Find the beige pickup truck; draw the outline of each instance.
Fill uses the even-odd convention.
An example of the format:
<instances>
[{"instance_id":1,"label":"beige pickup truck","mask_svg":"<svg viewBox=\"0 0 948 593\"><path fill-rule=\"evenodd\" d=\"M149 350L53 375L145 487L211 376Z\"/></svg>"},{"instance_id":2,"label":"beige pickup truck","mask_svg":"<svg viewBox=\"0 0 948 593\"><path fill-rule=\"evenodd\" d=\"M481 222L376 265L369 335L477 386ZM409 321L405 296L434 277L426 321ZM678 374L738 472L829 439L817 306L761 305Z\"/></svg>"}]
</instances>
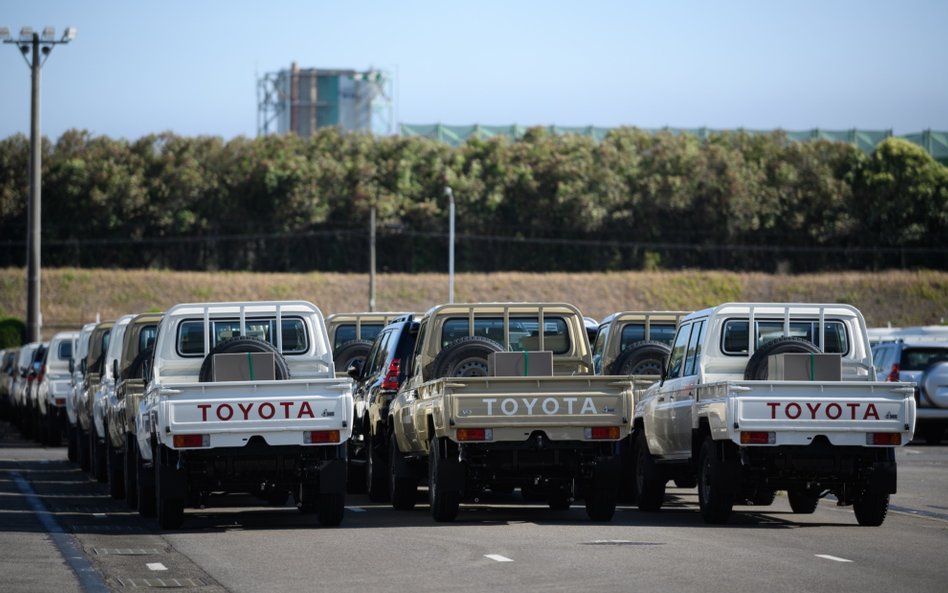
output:
<instances>
[{"instance_id":1,"label":"beige pickup truck","mask_svg":"<svg viewBox=\"0 0 948 593\"><path fill-rule=\"evenodd\" d=\"M574 306L562 303L445 304L431 309L422 318L408 376L390 408L390 489L395 509L413 508L418 484L426 478L432 514L436 521L452 521L457 517L460 501L480 497L485 491L506 492L519 487L525 497L545 499L553 509L567 509L574 499L583 499L590 519L610 521L615 511L620 479L619 445L630 433L633 378L595 375L583 317Z\"/></svg>"}]
</instances>

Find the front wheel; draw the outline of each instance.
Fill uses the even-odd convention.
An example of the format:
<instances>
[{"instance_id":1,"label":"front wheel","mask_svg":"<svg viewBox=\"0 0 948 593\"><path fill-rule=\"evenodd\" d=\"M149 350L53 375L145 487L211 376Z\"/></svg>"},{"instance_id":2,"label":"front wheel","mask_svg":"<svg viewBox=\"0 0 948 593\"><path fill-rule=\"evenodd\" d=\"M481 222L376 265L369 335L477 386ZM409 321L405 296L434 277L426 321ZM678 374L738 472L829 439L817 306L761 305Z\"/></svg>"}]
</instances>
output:
<instances>
[{"instance_id":1,"label":"front wheel","mask_svg":"<svg viewBox=\"0 0 948 593\"><path fill-rule=\"evenodd\" d=\"M636 472L635 476L636 482L637 505L640 511L655 512L660 510L663 503L667 481L656 463L654 458L649 451L644 430L639 430L636 440L635 451L636 462L635 467Z\"/></svg>"},{"instance_id":2,"label":"front wheel","mask_svg":"<svg viewBox=\"0 0 948 593\"><path fill-rule=\"evenodd\" d=\"M136 441L133 446L135 457L138 510L139 514L143 517L151 517L155 516L156 509L154 477L155 473L151 468L146 466Z\"/></svg>"},{"instance_id":3,"label":"front wheel","mask_svg":"<svg viewBox=\"0 0 948 593\"><path fill-rule=\"evenodd\" d=\"M397 474L399 463L404 464L404 460L399 459L400 454L394 432L390 435L389 450L389 479L390 497L393 508L397 510L409 510L413 509L416 503L417 491L417 481L414 476L404 477Z\"/></svg>"},{"instance_id":4,"label":"front wheel","mask_svg":"<svg viewBox=\"0 0 948 593\"><path fill-rule=\"evenodd\" d=\"M76 428L71 425L67 425L66 429L67 449L67 459L71 462L78 462L78 449L76 439Z\"/></svg>"},{"instance_id":5,"label":"front wheel","mask_svg":"<svg viewBox=\"0 0 948 593\"><path fill-rule=\"evenodd\" d=\"M382 438L373 436L370 429L366 436L366 485L369 499L374 502L386 502L389 496L388 485L386 480L387 468Z\"/></svg>"},{"instance_id":6,"label":"front wheel","mask_svg":"<svg viewBox=\"0 0 948 593\"><path fill-rule=\"evenodd\" d=\"M107 438L107 477L110 496L115 499L122 499L125 495L124 458L122 452L113 447Z\"/></svg>"},{"instance_id":7,"label":"front wheel","mask_svg":"<svg viewBox=\"0 0 948 593\"><path fill-rule=\"evenodd\" d=\"M735 485L737 474L736 462L731 459L725 459L717 444L708 436L702 446L699 459L699 476L698 483L699 505L700 511L706 523L717 524L727 523L733 507L735 495Z\"/></svg>"},{"instance_id":8,"label":"front wheel","mask_svg":"<svg viewBox=\"0 0 948 593\"><path fill-rule=\"evenodd\" d=\"M176 529L182 525L184 518L184 496L169 484L167 480L167 474L177 470L170 464L165 468L160 459L160 451L154 450L153 463L155 470L155 489L156 515L159 527L163 529Z\"/></svg>"},{"instance_id":9,"label":"front wheel","mask_svg":"<svg viewBox=\"0 0 948 593\"><path fill-rule=\"evenodd\" d=\"M451 522L455 520L459 511L460 499L460 492L451 488L446 482L445 476L449 469L447 465L448 459L448 444L446 439L432 436L430 441L429 456L429 500L433 518L438 522Z\"/></svg>"},{"instance_id":10,"label":"front wheel","mask_svg":"<svg viewBox=\"0 0 948 593\"><path fill-rule=\"evenodd\" d=\"M820 498L820 491L809 488L795 488L788 490L788 499L792 512L796 514L811 514L815 512Z\"/></svg>"},{"instance_id":11,"label":"front wheel","mask_svg":"<svg viewBox=\"0 0 948 593\"><path fill-rule=\"evenodd\" d=\"M124 463L123 473L126 504L129 509L133 510L137 509L138 502L136 457L133 453L133 448L135 444L134 436L127 432L124 437L125 441L125 453L123 457Z\"/></svg>"}]
</instances>

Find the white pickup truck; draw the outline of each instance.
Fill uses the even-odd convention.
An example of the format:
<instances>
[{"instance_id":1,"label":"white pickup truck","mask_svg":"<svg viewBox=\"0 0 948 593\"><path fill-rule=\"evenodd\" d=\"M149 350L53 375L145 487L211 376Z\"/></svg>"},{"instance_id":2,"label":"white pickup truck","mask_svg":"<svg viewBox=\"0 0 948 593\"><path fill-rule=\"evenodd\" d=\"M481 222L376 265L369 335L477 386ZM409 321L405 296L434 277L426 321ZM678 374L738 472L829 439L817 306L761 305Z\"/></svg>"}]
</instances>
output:
<instances>
[{"instance_id":1,"label":"white pickup truck","mask_svg":"<svg viewBox=\"0 0 948 593\"><path fill-rule=\"evenodd\" d=\"M701 514L708 523L727 523L734 503L772 504L776 490L786 490L794 513L813 513L821 496L833 494L840 505L852 505L859 525L880 525L886 516L890 494L896 492L895 448L911 441L915 422L914 387L909 383L876 382L865 322L859 311L849 305L731 303L693 313L681 321L662 380L647 390L635 407L635 473L639 508L648 512L660 509L668 479L697 483Z\"/></svg>"},{"instance_id":2,"label":"white pickup truck","mask_svg":"<svg viewBox=\"0 0 948 593\"><path fill-rule=\"evenodd\" d=\"M275 504L284 504L291 490L302 513L315 513L321 525L338 525L343 518L346 481L346 442L351 433L353 401L351 379L335 377L332 356L322 314L314 304L301 301L181 304L167 310L158 326L152 366L146 368L146 386L136 419L136 449L139 508L144 514L153 507L162 528L174 528L182 523L184 504L204 505L212 491L248 492L260 495Z\"/></svg>"},{"instance_id":3,"label":"white pickup truck","mask_svg":"<svg viewBox=\"0 0 948 593\"><path fill-rule=\"evenodd\" d=\"M479 497L484 491L504 492L519 487L525 496L545 500L554 509L567 509L574 498L584 499L588 517L598 521L610 520L615 512L620 476L620 442L630 434L633 381L631 377L595 376L582 314L572 305L560 303L490 303L441 305L430 310L421 320L409 375L389 409L391 500L397 510L414 507L418 480L426 478L432 515L437 522L455 520L461 500Z\"/></svg>"}]
</instances>

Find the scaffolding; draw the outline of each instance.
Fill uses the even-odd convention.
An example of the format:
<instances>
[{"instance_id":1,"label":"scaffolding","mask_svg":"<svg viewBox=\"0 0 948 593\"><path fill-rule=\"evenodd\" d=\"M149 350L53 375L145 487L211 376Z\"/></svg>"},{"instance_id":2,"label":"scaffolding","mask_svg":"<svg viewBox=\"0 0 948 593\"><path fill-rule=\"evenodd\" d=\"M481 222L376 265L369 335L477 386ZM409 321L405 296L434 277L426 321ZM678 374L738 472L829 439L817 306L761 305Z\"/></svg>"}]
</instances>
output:
<instances>
[{"instance_id":1,"label":"scaffolding","mask_svg":"<svg viewBox=\"0 0 948 593\"><path fill-rule=\"evenodd\" d=\"M394 78L387 72L374 69L359 71L352 69L302 69L294 62L289 69L264 74L257 82L258 111L257 116L257 135L294 132L304 138L309 138L320 128L335 127L348 132L360 132L378 135L390 135L394 134L393 95Z\"/></svg>"}]
</instances>

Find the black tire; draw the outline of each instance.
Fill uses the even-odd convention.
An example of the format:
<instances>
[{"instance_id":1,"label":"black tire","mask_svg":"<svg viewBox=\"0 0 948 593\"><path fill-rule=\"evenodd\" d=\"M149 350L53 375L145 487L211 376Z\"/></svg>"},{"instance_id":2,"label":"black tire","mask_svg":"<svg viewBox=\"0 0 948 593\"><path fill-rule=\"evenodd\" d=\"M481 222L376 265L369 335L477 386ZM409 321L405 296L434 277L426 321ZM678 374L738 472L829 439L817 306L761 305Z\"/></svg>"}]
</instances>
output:
<instances>
[{"instance_id":1,"label":"black tire","mask_svg":"<svg viewBox=\"0 0 948 593\"><path fill-rule=\"evenodd\" d=\"M889 494L867 491L858 500L853 501L853 510L859 526L881 526L886 517L889 504Z\"/></svg>"},{"instance_id":2,"label":"black tire","mask_svg":"<svg viewBox=\"0 0 948 593\"><path fill-rule=\"evenodd\" d=\"M429 500L432 516L436 522L451 522L455 520L459 512L460 498L460 492L446 488L441 478L441 474L447 453L447 448L449 444L446 439L432 436L430 440L429 455L429 475L428 488Z\"/></svg>"},{"instance_id":3,"label":"black tire","mask_svg":"<svg viewBox=\"0 0 948 593\"><path fill-rule=\"evenodd\" d=\"M399 510L411 510L415 507L418 489L417 480L413 477L402 477L396 476L396 456L400 455L394 432L390 435L389 446L389 493L391 502L394 509Z\"/></svg>"},{"instance_id":4,"label":"black tire","mask_svg":"<svg viewBox=\"0 0 948 593\"><path fill-rule=\"evenodd\" d=\"M615 513L618 495L618 484L610 484L605 487L589 492L585 499L585 508L588 516L592 521L603 522L611 521Z\"/></svg>"},{"instance_id":5,"label":"black tire","mask_svg":"<svg viewBox=\"0 0 948 593\"><path fill-rule=\"evenodd\" d=\"M635 464L636 472L635 476L637 496L636 500L638 509L645 512L656 512L660 510L664 500L667 479L662 473L648 449L647 442L644 430L639 430L634 449L636 460Z\"/></svg>"},{"instance_id":6,"label":"black tire","mask_svg":"<svg viewBox=\"0 0 948 593\"><path fill-rule=\"evenodd\" d=\"M153 468L146 466L141 454L136 440L134 444L134 448L136 465L136 475L138 506L138 512L143 517L154 517L156 512L154 473Z\"/></svg>"},{"instance_id":7,"label":"black tire","mask_svg":"<svg viewBox=\"0 0 948 593\"><path fill-rule=\"evenodd\" d=\"M299 496L296 497L299 511L303 514L314 514L318 511L319 491L319 485L317 480L302 481L298 486Z\"/></svg>"},{"instance_id":8,"label":"black tire","mask_svg":"<svg viewBox=\"0 0 948 593\"><path fill-rule=\"evenodd\" d=\"M387 478L388 469L386 459L386 452L384 448L384 436L373 437L370 429L366 436L366 454L365 477L368 497L373 502L388 502L389 492Z\"/></svg>"},{"instance_id":9,"label":"black tire","mask_svg":"<svg viewBox=\"0 0 948 593\"><path fill-rule=\"evenodd\" d=\"M155 471L155 490L156 516L159 528L164 529L178 529L184 521L184 498L183 493L175 491L162 479L162 463L159 456L160 452L156 448L154 452L153 463Z\"/></svg>"},{"instance_id":10,"label":"black tire","mask_svg":"<svg viewBox=\"0 0 948 593\"><path fill-rule=\"evenodd\" d=\"M114 499L122 499L125 495L124 458L122 452L112 447L110 440L108 438L106 443L107 453L107 477L109 492L110 496Z\"/></svg>"},{"instance_id":11,"label":"black tire","mask_svg":"<svg viewBox=\"0 0 948 593\"><path fill-rule=\"evenodd\" d=\"M341 493L322 493L318 495L316 512L318 522L325 527L334 527L339 525L342 521L344 515L345 499L345 495Z\"/></svg>"},{"instance_id":12,"label":"black tire","mask_svg":"<svg viewBox=\"0 0 948 593\"><path fill-rule=\"evenodd\" d=\"M432 376L425 378L456 377L479 377L488 375L488 357L490 353L503 352L505 347L493 340L482 336L468 336L456 340L442 349L431 364Z\"/></svg>"},{"instance_id":13,"label":"black tire","mask_svg":"<svg viewBox=\"0 0 948 593\"><path fill-rule=\"evenodd\" d=\"M99 482L105 482L107 479L107 463L106 448L104 443L100 443L94 425L90 432L90 471L94 479Z\"/></svg>"},{"instance_id":14,"label":"black tire","mask_svg":"<svg viewBox=\"0 0 948 593\"><path fill-rule=\"evenodd\" d=\"M345 374L350 366L357 362L364 362L374 342L363 339L358 339L345 342L333 353L335 372Z\"/></svg>"},{"instance_id":15,"label":"black tire","mask_svg":"<svg viewBox=\"0 0 948 593\"><path fill-rule=\"evenodd\" d=\"M701 514L706 523L713 524L725 524L729 519L735 499L736 479L738 475L735 459L723 459L718 445L709 435L702 444L699 460L699 471L698 484L699 506Z\"/></svg>"},{"instance_id":16,"label":"black tire","mask_svg":"<svg viewBox=\"0 0 948 593\"><path fill-rule=\"evenodd\" d=\"M91 458L89 446L90 442L88 436L77 421L75 438L76 440L77 456L81 471L89 472L91 468L90 462Z\"/></svg>"},{"instance_id":17,"label":"black tire","mask_svg":"<svg viewBox=\"0 0 948 593\"><path fill-rule=\"evenodd\" d=\"M635 439L637 435L637 430L620 443L621 476L620 478L618 499L619 503L634 504L637 499L635 447Z\"/></svg>"},{"instance_id":18,"label":"black tire","mask_svg":"<svg viewBox=\"0 0 948 593\"><path fill-rule=\"evenodd\" d=\"M52 447L59 447L62 443L62 433L61 424L59 421L60 415L49 409L46 418L46 428L47 444Z\"/></svg>"},{"instance_id":19,"label":"black tire","mask_svg":"<svg viewBox=\"0 0 948 593\"><path fill-rule=\"evenodd\" d=\"M693 477L676 477L673 482L677 488L689 489L697 487L697 479Z\"/></svg>"},{"instance_id":20,"label":"black tire","mask_svg":"<svg viewBox=\"0 0 948 593\"><path fill-rule=\"evenodd\" d=\"M74 463L78 461L78 448L76 438L76 428L69 424L66 429L67 453L67 458L69 461Z\"/></svg>"},{"instance_id":21,"label":"black tire","mask_svg":"<svg viewBox=\"0 0 948 593\"><path fill-rule=\"evenodd\" d=\"M123 471L125 498L127 507L131 510L136 510L138 505L138 490L136 460L133 449L135 442L134 436L130 433L125 433L124 439L125 443L124 449L125 453L123 457L124 463Z\"/></svg>"},{"instance_id":22,"label":"black tire","mask_svg":"<svg viewBox=\"0 0 948 593\"><path fill-rule=\"evenodd\" d=\"M820 492L814 489L794 488L788 491L788 499L792 512L796 514L811 514L815 512L820 498Z\"/></svg>"},{"instance_id":23,"label":"black tire","mask_svg":"<svg viewBox=\"0 0 948 593\"><path fill-rule=\"evenodd\" d=\"M632 344L622 351L610 367L609 374L618 375L660 375L671 351L670 347L662 343L653 341L640 341Z\"/></svg>"},{"instance_id":24,"label":"black tire","mask_svg":"<svg viewBox=\"0 0 948 593\"><path fill-rule=\"evenodd\" d=\"M775 354L788 353L821 353L820 349L810 341L797 337L781 337L768 342L755 351L746 365L744 375L744 380L766 380L768 375L768 357Z\"/></svg>"},{"instance_id":25,"label":"black tire","mask_svg":"<svg viewBox=\"0 0 948 593\"><path fill-rule=\"evenodd\" d=\"M213 362L213 355L221 353L273 353L275 357L275 377L278 381L290 378L289 370L285 359L275 346L264 340L250 336L237 336L221 342L211 350L202 363L199 374L199 382L210 382L214 379L212 374Z\"/></svg>"}]
</instances>

